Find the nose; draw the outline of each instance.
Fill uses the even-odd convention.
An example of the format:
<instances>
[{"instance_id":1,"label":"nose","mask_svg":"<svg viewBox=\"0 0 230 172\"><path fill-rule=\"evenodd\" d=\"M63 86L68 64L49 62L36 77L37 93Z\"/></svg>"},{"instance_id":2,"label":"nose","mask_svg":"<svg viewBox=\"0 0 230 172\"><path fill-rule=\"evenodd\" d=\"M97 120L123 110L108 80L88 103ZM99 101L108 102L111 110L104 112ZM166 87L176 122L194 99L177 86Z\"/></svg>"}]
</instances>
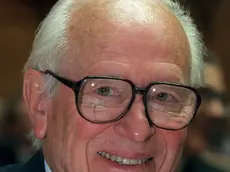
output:
<instances>
[{"instance_id":1,"label":"nose","mask_svg":"<svg viewBox=\"0 0 230 172\"><path fill-rule=\"evenodd\" d=\"M117 134L130 140L130 141L137 142L145 142L149 140L155 133L156 132L154 126L151 126L145 114L145 108L141 99L141 96L138 96L132 105L132 106L125 116L121 119L114 125L114 129Z\"/></svg>"}]
</instances>

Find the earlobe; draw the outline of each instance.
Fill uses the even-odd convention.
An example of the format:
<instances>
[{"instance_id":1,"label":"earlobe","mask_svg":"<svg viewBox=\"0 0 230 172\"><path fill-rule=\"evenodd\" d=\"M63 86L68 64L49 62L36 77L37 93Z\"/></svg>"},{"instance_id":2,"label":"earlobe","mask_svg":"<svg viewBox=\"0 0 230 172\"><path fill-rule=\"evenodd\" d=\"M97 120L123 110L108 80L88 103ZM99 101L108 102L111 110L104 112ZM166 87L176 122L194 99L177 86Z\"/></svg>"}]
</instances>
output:
<instances>
[{"instance_id":1,"label":"earlobe","mask_svg":"<svg viewBox=\"0 0 230 172\"><path fill-rule=\"evenodd\" d=\"M32 123L33 131L36 137L40 139L44 138L46 134L47 126L47 111L45 101L46 101L43 90L44 90L44 81L43 77L41 73L37 71L32 69L28 69L24 74L23 87L23 97L25 101L28 111L28 113Z\"/></svg>"}]
</instances>

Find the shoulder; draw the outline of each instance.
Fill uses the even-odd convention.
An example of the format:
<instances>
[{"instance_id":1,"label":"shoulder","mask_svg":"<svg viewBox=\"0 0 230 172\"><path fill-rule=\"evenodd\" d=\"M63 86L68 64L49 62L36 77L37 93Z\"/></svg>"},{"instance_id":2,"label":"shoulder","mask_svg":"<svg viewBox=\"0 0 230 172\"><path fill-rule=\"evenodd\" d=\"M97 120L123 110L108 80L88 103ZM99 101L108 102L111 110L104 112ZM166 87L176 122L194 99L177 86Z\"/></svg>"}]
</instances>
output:
<instances>
[{"instance_id":1,"label":"shoulder","mask_svg":"<svg viewBox=\"0 0 230 172\"><path fill-rule=\"evenodd\" d=\"M0 166L0 172L45 172L44 165L44 158L41 151L38 151L29 161L23 164L18 164L6 166L2 168Z\"/></svg>"},{"instance_id":2,"label":"shoulder","mask_svg":"<svg viewBox=\"0 0 230 172\"><path fill-rule=\"evenodd\" d=\"M19 172L21 168L21 164L16 164L12 165L9 165L4 167L0 167L0 172Z\"/></svg>"}]
</instances>

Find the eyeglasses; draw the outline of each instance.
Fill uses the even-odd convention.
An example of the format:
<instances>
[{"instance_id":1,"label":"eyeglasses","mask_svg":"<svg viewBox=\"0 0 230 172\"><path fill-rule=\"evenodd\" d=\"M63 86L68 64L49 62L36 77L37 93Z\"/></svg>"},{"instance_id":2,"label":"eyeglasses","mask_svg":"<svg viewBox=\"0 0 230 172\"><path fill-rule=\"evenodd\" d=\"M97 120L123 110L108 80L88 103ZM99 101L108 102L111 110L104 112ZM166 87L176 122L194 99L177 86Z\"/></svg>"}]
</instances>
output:
<instances>
[{"instance_id":1,"label":"eyeglasses","mask_svg":"<svg viewBox=\"0 0 230 172\"><path fill-rule=\"evenodd\" d=\"M134 102L137 93L143 95L143 103L145 107L145 114L150 126L154 125L160 128L171 130L178 130L187 126L193 119L201 102L201 98L196 89L192 87L177 84L160 82L155 82L151 83L145 88L136 87L130 80L115 77L99 76L88 76L79 81L75 82L65 78L61 77L50 71L46 71L45 74L49 74L65 85L73 90L75 94L76 106L77 110L81 117L90 122L101 124L109 123L117 121L127 114Z\"/></svg>"}]
</instances>

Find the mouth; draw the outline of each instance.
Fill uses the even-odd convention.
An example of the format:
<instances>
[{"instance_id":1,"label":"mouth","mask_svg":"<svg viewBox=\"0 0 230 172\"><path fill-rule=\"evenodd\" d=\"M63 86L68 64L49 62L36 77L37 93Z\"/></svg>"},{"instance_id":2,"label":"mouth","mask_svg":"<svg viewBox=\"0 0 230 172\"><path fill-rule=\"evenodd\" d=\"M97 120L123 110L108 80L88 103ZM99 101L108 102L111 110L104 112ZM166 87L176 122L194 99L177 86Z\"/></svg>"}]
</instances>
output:
<instances>
[{"instance_id":1,"label":"mouth","mask_svg":"<svg viewBox=\"0 0 230 172\"><path fill-rule=\"evenodd\" d=\"M124 157L122 157L111 154L104 152L98 152L98 154L102 157L106 159L114 162L118 164L130 166L133 166L145 164L152 160L153 159L152 157L148 158L136 159L132 159Z\"/></svg>"}]
</instances>

